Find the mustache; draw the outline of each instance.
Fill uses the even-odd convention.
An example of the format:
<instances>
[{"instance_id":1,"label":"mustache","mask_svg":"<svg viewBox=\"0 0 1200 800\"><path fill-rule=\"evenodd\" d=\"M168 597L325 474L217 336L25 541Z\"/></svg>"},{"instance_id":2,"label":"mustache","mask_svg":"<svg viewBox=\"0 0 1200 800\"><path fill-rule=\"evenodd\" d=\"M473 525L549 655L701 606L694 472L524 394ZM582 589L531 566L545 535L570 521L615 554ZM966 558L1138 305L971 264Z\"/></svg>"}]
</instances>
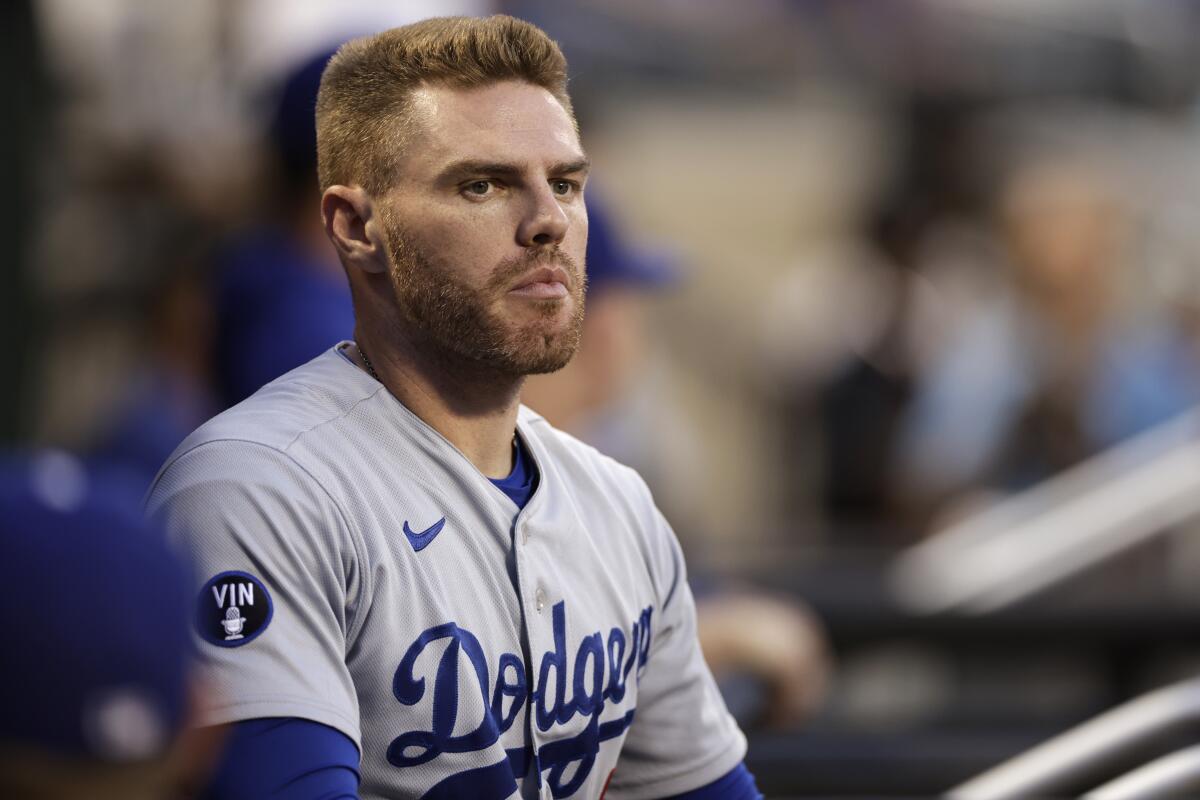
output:
<instances>
[{"instance_id":1,"label":"mustache","mask_svg":"<svg viewBox=\"0 0 1200 800\"><path fill-rule=\"evenodd\" d=\"M547 266L557 266L562 268L567 275L569 290L574 290L580 281L586 282L586 277L580 267L572 257L556 245L552 247L530 250L521 256L503 260L497 266L488 282L489 289L497 290L506 289L516 280L538 267Z\"/></svg>"}]
</instances>

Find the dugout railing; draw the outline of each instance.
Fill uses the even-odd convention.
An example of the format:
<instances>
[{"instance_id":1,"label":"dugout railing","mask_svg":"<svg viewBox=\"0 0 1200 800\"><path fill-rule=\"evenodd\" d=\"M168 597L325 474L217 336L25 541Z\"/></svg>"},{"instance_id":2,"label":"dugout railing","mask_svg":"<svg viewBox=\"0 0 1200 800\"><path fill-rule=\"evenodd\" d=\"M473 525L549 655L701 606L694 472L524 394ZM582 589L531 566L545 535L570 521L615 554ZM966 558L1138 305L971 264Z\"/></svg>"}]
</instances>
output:
<instances>
[{"instance_id":1,"label":"dugout railing","mask_svg":"<svg viewBox=\"0 0 1200 800\"><path fill-rule=\"evenodd\" d=\"M1200 728L1200 678L1154 691L1107 712L993 768L947 793L950 800L1015 800L1032 797L1074 797L1082 795L1090 800L1125 800L1200 796L1200 745L1173 749L1179 740L1195 741Z\"/></svg>"}]
</instances>

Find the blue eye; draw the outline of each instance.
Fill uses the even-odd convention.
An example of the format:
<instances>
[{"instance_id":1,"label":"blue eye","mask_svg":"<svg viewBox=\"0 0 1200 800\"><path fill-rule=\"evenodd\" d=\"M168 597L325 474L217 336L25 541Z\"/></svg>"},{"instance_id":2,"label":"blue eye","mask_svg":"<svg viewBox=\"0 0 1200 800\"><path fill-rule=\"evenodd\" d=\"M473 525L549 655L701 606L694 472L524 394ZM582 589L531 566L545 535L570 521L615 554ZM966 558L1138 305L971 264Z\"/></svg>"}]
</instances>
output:
<instances>
[{"instance_id":1,"label":"blue eye","mask_svg":"<svg viewBox=\"0 0 1200 800\"><path fill-rule=\"evenodd\" d=\"M559 195L567 195L571 193L574 188L574 184L570 181L564 180L555 180L551 182L552 191Z\"/></svg>"},{"instance_id":2,"label":"blue eye","mask_svg":"<svg viewBox=\"0 0 1200 800\"><path fill-rule=\"evenodd\" d=\"M481 180L470 183L466 188L469 193L477 195L486 195L490 190L492 185L490 181Z\"/></svg>"}]
</instances>

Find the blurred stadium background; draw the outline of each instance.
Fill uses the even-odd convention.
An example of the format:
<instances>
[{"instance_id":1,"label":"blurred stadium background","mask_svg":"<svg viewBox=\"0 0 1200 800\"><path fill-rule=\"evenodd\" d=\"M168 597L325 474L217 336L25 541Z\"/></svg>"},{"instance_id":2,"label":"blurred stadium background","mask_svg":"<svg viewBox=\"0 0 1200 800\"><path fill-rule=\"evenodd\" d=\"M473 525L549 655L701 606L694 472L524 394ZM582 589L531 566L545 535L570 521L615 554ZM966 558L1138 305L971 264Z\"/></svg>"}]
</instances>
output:
<instances>
[{"instance_id":1,"label":"blurred stadium background","mask_svg":"<svg viewBox=\"0 0 1200 800\"><path fill-rule=\"evenodd\" d=\"M296 287L282 271L230 288L238 237L316 215L315 185L289 183L288 138L279 139L279 85L306 61L349 37L435 14L508 12L539 24L562 44L597 188L629 248L670 265L672 277L616 316L610 402L569 422L579 432L643 471L685 544L697 580L765 592L809 607L828 636L833 666L817 707L807 718L771 725L771 692L731 676L724 684L751 737L750 765L768 796L935 794L1120 702L1200 672L1196 616L1200 599L1200 463L1195 453L1200 366L1200 5L1186 0L913 0L883 3L864 0L389 2L43 0L3 4L1 81L9 123L0 127L5 245L0 282L0 330L9 344L0 432L10 447L51 446L77 452L138 487L189 428L237 397L233 384L256 336L288 339L288 324L339 324L337 290L311 289L288 312L265 313L266 298Z\"/></svg>"}]
</instances>

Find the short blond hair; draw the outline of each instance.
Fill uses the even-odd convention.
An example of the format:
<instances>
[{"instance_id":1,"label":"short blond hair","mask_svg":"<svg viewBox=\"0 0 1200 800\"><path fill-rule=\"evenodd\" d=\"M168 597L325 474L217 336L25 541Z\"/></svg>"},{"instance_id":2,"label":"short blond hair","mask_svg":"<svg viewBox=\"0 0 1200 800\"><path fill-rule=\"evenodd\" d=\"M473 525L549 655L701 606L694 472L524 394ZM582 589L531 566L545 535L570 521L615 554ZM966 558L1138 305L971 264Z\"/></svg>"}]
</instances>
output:
<instances>
[{"instance_id":1,"label":"short blond hair","mask_svg":"<svg viewBox=\"0 0 1200 800\"><path fill-rule=\"evenodd\" d=\"M390 186L395 165L409 131L409 102L415 90L427 84L469 89L508 80L524 81L547 89L575 120L567 91L567 63L558 45L537 26L502 14L484 18L460 17L434 18L345 43L334 55L323 73L316 106L318 173L321 191L335 184L359 185L376 194Z\"/></svg>"}]
</instances>

